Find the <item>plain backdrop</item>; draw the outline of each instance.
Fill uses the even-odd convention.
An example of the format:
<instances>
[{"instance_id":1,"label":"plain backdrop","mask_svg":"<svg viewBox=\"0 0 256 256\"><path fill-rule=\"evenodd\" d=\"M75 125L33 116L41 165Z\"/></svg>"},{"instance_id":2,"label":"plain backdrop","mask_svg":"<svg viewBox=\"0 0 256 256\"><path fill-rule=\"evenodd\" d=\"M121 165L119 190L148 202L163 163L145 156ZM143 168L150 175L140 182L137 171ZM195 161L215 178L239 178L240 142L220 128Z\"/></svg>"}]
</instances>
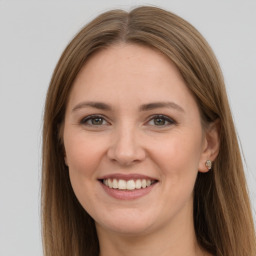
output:
<instances>
[{"instance_id":1,"label":"plain backdrop","mask_svg":"<svg viewBox=\"0 0 256 256\"><path fill-rule=\"evenodd\" d=\"M120 8L128 10L139 5L154 5L165 8L183 17L195 26L206 38L215 52L223 70L234 118L246 162L245 168L254 212L256 208L256 163L255 159L256 129L256 35L256 0L250 0L173 0L123 1L119 0L67 1L24 1L0 0L0 167L0 256L29 256L42 255L40 228L40 183L42 115L46 92L54 67L64 48L81 27L101 12L115 8Z\"/></svg>"}]
</instances>

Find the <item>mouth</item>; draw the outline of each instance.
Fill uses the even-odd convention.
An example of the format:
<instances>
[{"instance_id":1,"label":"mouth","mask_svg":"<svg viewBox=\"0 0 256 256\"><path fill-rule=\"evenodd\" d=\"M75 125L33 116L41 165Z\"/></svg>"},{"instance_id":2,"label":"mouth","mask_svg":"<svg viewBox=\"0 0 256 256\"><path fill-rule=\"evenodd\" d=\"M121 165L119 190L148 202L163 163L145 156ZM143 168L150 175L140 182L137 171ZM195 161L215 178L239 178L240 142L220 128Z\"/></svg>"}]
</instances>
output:
<instances>
[{"instance_id":1,"label":"mouth","mask_svg":"<svg viewBox=\"0 0 256 256\"><path fill-rule=\"evenodd\" d=\"M120 200L133 200L138 199L147 195L151 193L159 182L160 181L155 178L139 174L115 174L107 175L99 178L98 180L106 194L111 197Z\"/></svg>"},{"instance_id":2,"label":"mouth","mask_svg":"<svg viewBox=\"0 0 256 256\"><path fill-rule=\"evenodd\" d=\"M98 179L102 187L106 194L113 198L120 200L133 200L138 199L145 196L151 192L155 187L155 186L159 181L155 179L146 176L138 175L124 175L120 174L120 175L116 174L118 175L113 175L105 177Z\"/></svg>"},{"instance_id":3,"label":"mouth","mask_svg":"<svg viewBox=\"0 0 256 256\"><path fill-rule=\"evenodd\" d=\"M133 178L128 179L124 179L120 178L121 179L115 178L105 178L103 179L99 179L99 180L102 184L110 189L120 190L125 191L131 191L145 189L153 185L159 181L157 180L156 180L148 178L140 178L142 179L137 178L131 179Z\"/></svg>"}]
</instances>

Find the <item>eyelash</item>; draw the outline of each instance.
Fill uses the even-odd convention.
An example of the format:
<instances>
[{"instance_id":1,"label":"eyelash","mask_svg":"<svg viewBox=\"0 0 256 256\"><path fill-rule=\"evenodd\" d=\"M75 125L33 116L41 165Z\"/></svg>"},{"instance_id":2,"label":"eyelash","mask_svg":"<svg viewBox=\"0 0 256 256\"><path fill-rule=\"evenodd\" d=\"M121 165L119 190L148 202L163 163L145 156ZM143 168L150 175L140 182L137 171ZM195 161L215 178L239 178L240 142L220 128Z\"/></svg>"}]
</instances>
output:
<instances>
[{"instance_id":1,"label":"eyelash","mask_svg":"<svg viewBox=\"0 0 256 256\"><path fill-rule=\"evenodd\" d=\"M80 121L80 124L84 125L93 126L99 126L104 125L106 124L102 124L98 125L94 124L90 123L92 124L87 123L90 121L92 122L92 120L99 119L103 120L103 122L109 123L107 122L105 117L101 115L91 115L89 116L88 116L84 118Z\"/></svg>"},{"instance_id":2,"label":"eyelash","mask_svg":"<svg viewBox=\"0 0 256 256\"><path fill-rule=\"evenodd\" d=\"M151 121L155 121L153 120L159 119L163 120L166 123L162 125L159 125L162 127L164 127L169 126L177 123L172 119L170 117L163 115L158 115L160 114L156 115L155 115L150 118L148 122L149 123ZM151 125L154 126L158 126L158 125L155 124L155 123ZM168 124L166 124L167 121Z\"/></svg>"},{"instance_id":3,"label":"eyelash","mask_svg":"<svg viewBox=\"0 0 256 256\"><path fill-rule=\"evenodd\" d=\"M104 116L100 115L91 115L84 118L80 121L80 124L85 125L97 127L96 126L108 125L109 123ZM145 123L151 123L149 122L153 121L157 119L160 119L164 121L164 124L160 125L156 125L154 121L154 124L150 124L151 126L155 126L164 127L176 124L176 121L175 121L169 117L164 115L157 114L150 117L150 119ZM99 119L103 122L106 122L103 124L93 124L92 121L98 119ZM90 122L92 123L89 123Z\"/></svg>"}]
</instances>

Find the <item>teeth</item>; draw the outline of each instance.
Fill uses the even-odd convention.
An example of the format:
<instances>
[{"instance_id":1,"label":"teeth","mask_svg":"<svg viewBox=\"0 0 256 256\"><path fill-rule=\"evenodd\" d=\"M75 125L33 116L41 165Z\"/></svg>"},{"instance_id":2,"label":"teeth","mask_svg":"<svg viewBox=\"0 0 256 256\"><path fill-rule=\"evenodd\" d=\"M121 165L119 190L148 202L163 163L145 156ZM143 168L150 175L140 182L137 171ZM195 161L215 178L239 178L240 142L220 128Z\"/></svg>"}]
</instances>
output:
<instances>
[{"instance_id":1,"label":"teeth","mask_svg":"<svg viewBox=\"0 0 256 256\"><path fill-rule=\"evenodd\" d=\"M125 190L127 187L126 181L122 180L119 180L118 183L118 189L120 189Z\"/></svg>"},{"instance_id":2,"label":"teeth","mask_svg":"<svg viewBox=\"0 0 256 256\"><path fill-rule=\"evenodd\" d=\"M142 182L142 188L146 188L147 183L145 179L143 179Z\"/></svg>"},{"instance_id":3,"label":"teeth","mask_svg":"<svg viewBox=\"0 0 256 256\"><path fill-rule=\"evenodd\" d=\"M127 185L126 185L128 190L134 190L136 186L135 185L135 181L133 180L129 180L128 182L127 180Z\"/></svg>"},{"instance_id":4,"label":"teeth","mask_svg":"<svg viewBox=\"0 0 256 256\"><path fill-rule=\"evenodd\" d=\"M108 185L108 179L104 179L106 180L103 180L103 182L107 187Z\"/></svg>"},{"instance_id":5,"label":"teeth","mask_svg":"<svg viewBox=\"0 0 256 256\"><path fill-rule=\"evenodd\" d=\"M107 179L107 185L109 188L113 188L113 182L109 179ZM105 185L106 185L106 184L105 183Z\"/></svg>"},{"instance_id":6,"label":"teeth","mask_svg":"<svg viewBox=\"0 0 256 256\"><path fill-rule=\"evenodd\" d=\"M105 179L104 178L103 183L110 188L112 188L122 190L133 190L138 189L145 188L149 186L153 183L153 181L148 179L142 179L130 180L126 181L121 179L120 180L114 179Z\"/></svg>"},{"instance_id":7,"label":"teeth","mask_svg":"<svg viewBox=\"0 0 256 256\"><path fill-rule=\"evenodd\" d=\"M140 189L142 185L141 182L141 180L136 180L135 185L136 189ZM150 183L151 183L151 182L150 181Z\"/></svg>"},{"instance_id":8,"label":"teeth","mask_svg":"<svg viewBox=\"0 0 256 256\"><path fill-rule=\"evenodd\" d=\"M118 187L118 183L116 179L113 179L113 184L112 182L113 186L111 186L115 189L119 188Z\"/></svg>"}]
</instances>

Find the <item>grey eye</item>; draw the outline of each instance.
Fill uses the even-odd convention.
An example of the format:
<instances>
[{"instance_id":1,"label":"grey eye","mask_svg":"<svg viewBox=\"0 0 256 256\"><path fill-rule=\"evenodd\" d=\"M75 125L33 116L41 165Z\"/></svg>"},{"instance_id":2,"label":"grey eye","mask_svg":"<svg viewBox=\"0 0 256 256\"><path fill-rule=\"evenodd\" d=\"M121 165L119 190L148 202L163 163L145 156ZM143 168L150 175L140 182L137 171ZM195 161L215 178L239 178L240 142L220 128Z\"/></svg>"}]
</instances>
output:
<instances>
[{"instance_id":1,"label":"grey eye","mask_svg":"<svg viewBox=\"0 0 256 256\"><path fill-rule=\"evenodd\" d=\"M168 121L163 118L154 118L153 121L154 121L154 125L158 125L156 126L161 125L166 125L167 122Z\"/></svg>"},{"instance_id":2,"label":"grey eye","mask_svg":"<svg viewBox=\"0 0 256 256\"><path fill-rule=\"evenodd\" d=\"M154 116L150 119L148 123L150 124L148 125L157 126L167 126L173 124L175 124L175 121L168 117L163 115L157 115L155 116Z\"/></svg>"},{"instance_id":3,"label":"grey eye","mask_svg":"<svg viewBox=\"0 0 256 256\"><path fill-rule=\"evenodd\" d=\"M104 119L100 117L99 118L97 117L93 118L91 118L91 121L90 121L92 125L102 125L104 123Z\"/></svg>"},{"instance_id":4,"label":"grey eye","mask_svg":"<svg viewBox=\"0 0 256 256\"><path fill-rule=\"evenodd\" d=\"M107 122L103 117L99 116L89 116L85 118L84 117L81 121L81 124L86 125L94 126L98 126L107 124Z\"/></svg>"}]
</instances>

